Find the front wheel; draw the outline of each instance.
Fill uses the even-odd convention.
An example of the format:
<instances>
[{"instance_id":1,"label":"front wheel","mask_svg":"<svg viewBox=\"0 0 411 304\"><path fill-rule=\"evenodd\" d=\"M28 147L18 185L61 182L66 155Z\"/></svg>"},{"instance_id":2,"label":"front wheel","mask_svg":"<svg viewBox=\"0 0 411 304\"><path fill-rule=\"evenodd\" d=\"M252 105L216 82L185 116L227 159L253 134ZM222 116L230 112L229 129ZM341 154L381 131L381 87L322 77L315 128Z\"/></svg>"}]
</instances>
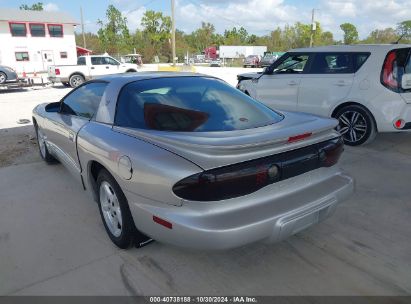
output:
<instances>
[{"instance_id":1,"label":"front wheel","mask_svg":"<svg viewBox=\"0 0 411 304\"><path fill-rule=\"evenodd\" d=\"M7 75L5 73L1 72L0 73L0 84L4 84L5 83L7 79Z\"/></svg>"},{"instance_id":2,"label":"front wheel","mask_svg":"<svg viewBox=\"0 0 411 304\"><path fill-rule=\"evenodd\" d=\"M48 163L52 163L56 162L56 159L49 153L45 140L45 136L41 129L36 125L35 128L37 137L37 141L41 158L46 162Z\"/></svg>"},{"instance_id":3,"label":"front wheel","mask_svg":"<svg viewBox=\"0 0 411 304\"><path fill-rule=\"evenodd\" d=\"M107 233L114 244L124 250L134 244L141 247L151 240L136 229L129 207L127 200L120 187L108 171L102 169L99 174L97 180L99 209L101 217Z\"/></svg>"},{"instance_id":4,"label":"front wheel","mask_svg":"<svg viewBox=\"0 0 411 304\"><path fill-rule=\"evenodd\" d=\"M369 143L373 141L375 137L377 132L375 123L371 113L366 109L359 105L349 105L341 109L336 113L335 117L339 122L337 129L343 137L345 144L352 146L356 146Z\"/></svg>"}]
</instances>

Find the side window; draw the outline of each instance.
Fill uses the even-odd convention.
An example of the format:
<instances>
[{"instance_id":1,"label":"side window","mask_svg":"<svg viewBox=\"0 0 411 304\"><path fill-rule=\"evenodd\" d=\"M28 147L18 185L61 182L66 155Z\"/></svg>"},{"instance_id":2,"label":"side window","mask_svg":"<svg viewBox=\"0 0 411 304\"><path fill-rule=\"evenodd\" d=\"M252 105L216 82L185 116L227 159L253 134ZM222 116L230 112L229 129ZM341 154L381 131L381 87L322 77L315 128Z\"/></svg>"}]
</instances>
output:
<instances>
[{"instance_id":1,"label":"side window","mask_svg":"<svg viewBox=\"0 0 411 304\"><path fill-rule=\"evenodd\" d=\"M289 74L296 73L302 73L304 70L306 66L310 56L308 53L304 54L292 54L292 53L285 57L284 58L275 68L274 66L274 73L285 73Z\"/></svg>"},{"instance_id":2,"label":"side window","mask_svg":"<svg viewBox=\"0 0 411 304\"><path fill-rule=\"evenodd\" d=\"M94 82L82 86L75 90L67 96L65 98L62 103L61 108L61 113L83 117L88 118L92 118L96 112L107 85L107 82Z\"/></svg>"},{"instance_id":3,"label":"side window","mask_svg":"<svg viewBox=\"0 0 411 304\"><path fill-rule=\"evenodd\" d=\"M357 72L361 67L367 60L370 55L370 53L358 53L354 54L354 72Z\"/></svg>"},{"instance_id":4,"label":"side window","mask_svg":"<svg viewBox=\"0 0 411 304\"><path fill-rule=\"evenodd\" d=\"M77 65L86 65L86 58L84 57L79 57L77 60Z\"/></svg>"},{"instance_id":5,"label":"side window","mask_svg":"<svg viewBox=\"0 0 411 304\"><path fill-rule=\"evenodd\" d=\"M117 61L110 57L104 57L105 64L114 65L119 65L119 63Z\"/></svg>"},{"instance_id":6,"label":"side window","mask_svg":"<svg viewBox=\"0 0 411 304\"><path fill-rule=\"evenodd\" d=\"M354 73L352 58L353 58L353 53L316 53L313 61L310 73L315 74L326 74L347 73Z\"/></svg>"},{"instance_id":7,"label":"side window","mask_svg":"<svg viewBox=\"0 0 411 304\"><path fill-rule=\"evenodd\" d=\"M105 64L103 59L105 58L99 57L91 57L91 61L92 65L101 65Z\"/></svg>"}]
</instances>

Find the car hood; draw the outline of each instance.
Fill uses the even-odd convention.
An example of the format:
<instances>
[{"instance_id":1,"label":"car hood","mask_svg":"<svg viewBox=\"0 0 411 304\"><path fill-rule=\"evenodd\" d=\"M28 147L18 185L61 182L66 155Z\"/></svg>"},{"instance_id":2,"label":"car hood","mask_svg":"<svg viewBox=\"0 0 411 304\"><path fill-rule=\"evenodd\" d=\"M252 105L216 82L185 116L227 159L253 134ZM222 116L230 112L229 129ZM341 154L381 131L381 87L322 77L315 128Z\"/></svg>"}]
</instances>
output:
<instances>
[{"instance_id":1,"label":"car hood","mask_svg":"<svg viewBox=\"0 0 411 304\"><path fill-rule=\"evenodd\" d=\"M254 79L258 79L256 78L260 77L262 72L258 72L256 73L246 73L237 75L237 77L238 81L245 80Z\"/></svg>"},{"instance_id":2,"label":"car hood","mask_svg":"<svg viewBox=\"0 0 411 304\"><path fill-rule=\"evenodd\" d=\"M243 130L219 132L172 132L149 130L134 129L121 127L113 127L114 131L120 132L154 144L182 157L194 163L205 170L250 160L300 148L306 146L340 136L338 132L334 130L337 124L336 120L306 114L287 112L282 112L284 115L284 119L277 123L262 127ZM290 143L288 138L312 132L312 135L306 139Z\"/></svg>"}]
</instances>

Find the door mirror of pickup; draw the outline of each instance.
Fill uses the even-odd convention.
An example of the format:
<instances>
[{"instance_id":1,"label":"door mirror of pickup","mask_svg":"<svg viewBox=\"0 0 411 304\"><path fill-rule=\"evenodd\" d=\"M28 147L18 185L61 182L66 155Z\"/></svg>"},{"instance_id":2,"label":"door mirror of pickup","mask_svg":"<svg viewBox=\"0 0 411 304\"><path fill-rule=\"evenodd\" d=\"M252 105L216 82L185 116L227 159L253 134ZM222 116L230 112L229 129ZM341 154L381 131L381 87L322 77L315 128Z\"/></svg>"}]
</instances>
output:
<instances>
[{"instance_id":1,"label":"door mirror of pickup","mask_svg":"<svg viewBox=\"0 0 411 304\"><path fill-rule=\"evenodd\" d=\"M402 89L407 90L411 89L411 73L407 73L409 74L404 74L402 75L401 86Z\"/></svg>"}]
</instances>

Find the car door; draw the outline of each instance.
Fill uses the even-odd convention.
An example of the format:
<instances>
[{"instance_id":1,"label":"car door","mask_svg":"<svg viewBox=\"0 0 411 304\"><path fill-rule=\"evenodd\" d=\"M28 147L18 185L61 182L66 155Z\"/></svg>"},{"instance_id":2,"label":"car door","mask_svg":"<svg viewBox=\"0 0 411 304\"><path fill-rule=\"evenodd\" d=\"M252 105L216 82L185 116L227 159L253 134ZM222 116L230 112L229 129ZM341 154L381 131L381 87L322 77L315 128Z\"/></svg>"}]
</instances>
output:
<instances>
[{"instance_id":1,"label":"car door","mask_svg":"<svg viewBox=\"0 0 411 304\"><path fill-rule=\"evenodd\" d=\"M262 102L271 108L276 109L290 111L295 111L297 107L298 93L301 76L306 70L309 64L310 58L310 53L289 53L288 56L284 56L281 60L276 62L260 77L256 86L256 99Z\"/></svg>"},{"instance_id":2,"label":"car door","mask_svg":"<svg viewBox=\"0 0 411 304\"><path fill-rule=\"evenodd\" d=\"M89 122L96 112L107 84L106 82L98 81L85 84L75 89L63 98L60 105L60 111L48 114L48 123L44 131L53 154L66 166L73 175L80 179L81 167L77 155L77 135L81 128Z\"/></svg>"},{"instance_id":3,"label":"car door","mask_svg":"<svg viewBox=\"0 0 411 304\"><path fill-rule=\"evenodd\" d=\"M120 70L119 72L120 64L120 63L112 58L110 57L104 57L104 61L109 67L109 73L107 74L115 74L121 72Z\"/></svg>"},{"instance_id":4,"label":"car door","mask_svg":"<svg viewBox=\"0 0 411 304\"><path fill-rule=\"evenodd\" d=\"M106 62L105 57L104 57L98 56L100 57L91 57L91 65L90 69L91 73L91 76L99 76L104 75L111 74L110 67L110 65Z\"/></svg>"},{"instance_id":5,"label":"car door","mask_svg":"<svg viewBox=\"0 0 411 304\"><path fill-rule=\"evenodd\" d=\"M298 96L297 110L303 112L311 113L324 116L328 116L333 108L338 104L345 100L351 90L353 83L357 57L358 53L340 52L329 53L325 52L323 53L316 53L313 59L311 67L307 73L301 76L301 79ZM368 53L363 55L368 57Z\"/></svg>"}]
</instances>

